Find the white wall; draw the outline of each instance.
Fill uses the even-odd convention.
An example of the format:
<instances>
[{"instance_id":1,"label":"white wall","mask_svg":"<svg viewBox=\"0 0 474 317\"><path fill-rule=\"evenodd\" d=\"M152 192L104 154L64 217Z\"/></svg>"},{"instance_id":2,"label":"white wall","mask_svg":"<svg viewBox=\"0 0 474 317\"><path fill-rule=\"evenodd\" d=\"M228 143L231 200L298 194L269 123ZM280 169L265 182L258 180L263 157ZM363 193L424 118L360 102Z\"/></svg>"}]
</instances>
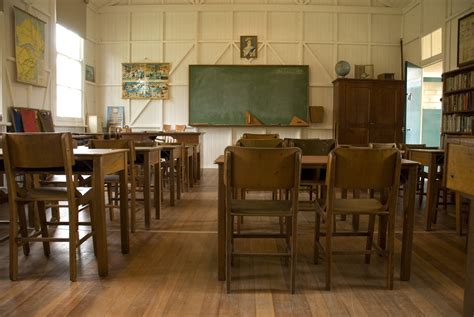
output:
<instances>
[{"instance_id":1,"label":"white wall","mask_svg":"<svg viewBox=\"0 0 474 317\"><path fill-rule=\"evenodd\" d=\"M5 117L7 113L8 107L12 106L38 108L43 109L50 109L53 102L53 92L55 91L52 87L54 80L55 47L53 41L55 14L55 4L54 0L39 0L31 1L31 5L25 5L23 1L4 0L4 19L3 28L4 28L2 45L4 56L3 61L2 86L3 105L2 110ZM22 83L16 82L15 48L14 43L14 26L13 5L28 12L33 15L46 22L45 29L46 34L45 69L49 75L48 88L38 87Z\"/></svg>"},{"instance_id":2,"label":"white wall","mask_svg":"<svg viewBox=\"0 0 474 317\"><path fill-rule=\"evenodd\" d=\"M424 61L421 60L421 38L426 35L441 27L443 28L443 52L440 58L443 62L443 71L449 71L457 68L457 29L458 19L463 16L472 11L474 7L474 2L471 0L417 0L415 3L404 11L403 20L403 28L404 56L406 60L418 65L423 66L430 64L435 61L431 59Z\"/></svg>"},{"instance_id":3,"label":"white wall","mask_svg":"<svg viewBox=\"0 0 474 317\"><path fill-rule=\"evenodd\" d=\"M7 113L9 107L13 106L45 109L55 111L56 100L55 97L56 90L55 69L56 54L55 45L56 0L32 0L25 5L26 1L14 0L3 0L5 13L0 13L0 41L1 45L0 56L0 71L3 68L0 84L0 91L2 91L2 97L0 100L0 110L3 115L5 121L9 120ZM16 81L16 72L14 38L13 5L24 10L46 22L45 28L46 34L46 48L45 55L46 63L45 67L49 75L48 88L34 86L22 83ZM96 52L94 34L95 34L95 24L96 15L92 9L88 9L88 19L87 24L88 30L85 42L84 58L86 63L90 65L95 65L95 54ZM96 95L95 85L92 83L85 82L84 87L84 114L95 113L97 108L95 95ZM69 125L65 126L55 120L56 131L63 131L84 132L83 126L73 127Z\"/></svg>"},{"instance_id":4,"label":"white wall","mask_svg":"<svg viewBox=\"0 0 474 317\"><path fill-rule=\"evenodd\" d=\"M106 106L124 106L126 110L126 122L136 130L159 129L163 123L180 124L188 122L188 64L310 64L310 105L325 107L325 118L323 124L312 124L310 128L201 128L204 133L204 167L212 167L214 158L222 153L225 147L233 142L245 131L260 132L278 132L283 137L332 137L332 81L336 78L334 66L338 60L344 59L352 64L374 64L375 74L390 72L400 79L400 53L399 42L401 35L402 12L398 9L381 7L376 1L350 0L326 0L310 1L308 5L298 4L304 2L289 0L232 0L208 0L203 4L190 4L186 1L174 2L146 0L131 0L120 2L126 4L99 8L98 14L97 65L98 115L103 115ZM169 62L173 65L170 79L170 101L129 100L121 100L121 62ZM257 35L259 43L259 58L250 62L239 57L239 35ZM353 78L353 70L348 76Z\"/></svg>"}]
</instances>

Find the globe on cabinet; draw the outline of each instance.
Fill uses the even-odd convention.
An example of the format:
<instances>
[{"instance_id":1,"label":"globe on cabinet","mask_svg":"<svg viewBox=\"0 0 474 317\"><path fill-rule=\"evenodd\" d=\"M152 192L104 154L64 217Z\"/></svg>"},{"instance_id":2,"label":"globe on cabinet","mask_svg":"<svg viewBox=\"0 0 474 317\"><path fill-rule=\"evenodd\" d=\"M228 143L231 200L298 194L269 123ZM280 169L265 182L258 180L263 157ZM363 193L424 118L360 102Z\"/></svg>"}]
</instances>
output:
<instances>
[{"instance_id":1,"label":"globe on cabinet","mask_svg":"<svg viewBox=\"0 0 474 317\"><path fill-rule=\"evenodd\" d=\"M341 60L342 61L338 61L335 66L335 71L338 76L338 77L343 78L350 72L351 67L349 63L347 61Z\"/></svg>"}]
</instances>

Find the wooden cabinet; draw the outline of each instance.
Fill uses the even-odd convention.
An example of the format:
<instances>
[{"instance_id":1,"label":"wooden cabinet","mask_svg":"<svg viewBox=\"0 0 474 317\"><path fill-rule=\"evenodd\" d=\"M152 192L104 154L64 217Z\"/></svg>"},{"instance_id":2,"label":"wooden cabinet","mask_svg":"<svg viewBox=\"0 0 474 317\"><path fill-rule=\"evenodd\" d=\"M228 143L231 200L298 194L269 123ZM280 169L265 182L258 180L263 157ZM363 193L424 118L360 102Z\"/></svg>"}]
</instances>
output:
<instances>
[{"instance_id":1,"label":"wooden cabinet","mask_svg":"<svg viewBox=\"0 0 474 317\"><path fill-rule=\"evenodd\" d=\"M443 138L447 135L469 135L474 134L473 124L474 118L474 66L470 66L443 73L442 122L442 128Z\"/></svg>"},{"instance_id":2,"label":"wooden cabinet","mask_svg":"<svg viewBox=\"0 0 474 317\"><path fill-rule=\"evenodd\" d=\"M334 86L334 105L333 126L338 144L355 144L382 143L403 142L404 110L404 81L396 80L377 80L355 79L338 79L333 82Z\"/></svg>"}]
</instances>

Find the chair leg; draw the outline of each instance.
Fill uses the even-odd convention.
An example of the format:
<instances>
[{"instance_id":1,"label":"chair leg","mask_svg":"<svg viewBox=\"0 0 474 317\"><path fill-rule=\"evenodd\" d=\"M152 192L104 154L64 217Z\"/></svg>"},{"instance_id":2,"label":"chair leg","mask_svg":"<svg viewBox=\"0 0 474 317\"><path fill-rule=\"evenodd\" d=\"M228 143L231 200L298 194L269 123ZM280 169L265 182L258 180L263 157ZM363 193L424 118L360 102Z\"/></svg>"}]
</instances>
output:
<instances>
[{"instance_id":1,"label":"chair leg","mask_svg":"<svg viewBox=\"0 0 474 317\"><path fill-rule=\"evenodd\" d=\"M14 202L10 201L9 206L10 221L9 228L9 272L10 278L13 282L17 279L18 271L18 246L16 240L18 236L18 212L19 206Z\"/></svg>"},{"instance_id":2,"label":"chair leg","mask_svg":"<svg viewBox=\"0 0 474 317\"><path fill-rule=\"evenodd\" d=\"M77 253L78 237L78 214L77 209L70 206L69 209L69 254L70 276L70 281L74 283L77 279L77 264L76 257Z\"/></svg>"},{"instance_id":3,"label":"chair leg","mask_svg":"<svg viewBox=\"0 0 474 317\"><path fill-rule=\"evenodd\" d=\"M461 236L462 234L462 201L461 194L457 192L455 194L455 202L456 226L456 230L457 234Z\"/></svg>"},{"instance_id":4,"label":"chair leg","mask_svg":"<svg viewBox=\"0 0 474 317\"><path fill-rule=\"evenodd\" d=\"M233 217L231 216L229 211L227 211L226 232L226 292L230 294L231 286L231 262L232 244L233 229L232 227Z\"/></svg>"},{"instance_id":5,"label":"chair leg","mask_svg":"<svg viewBox=\"0 0 474 317\"><path fill-rule=\"evenodd\" d=\"M326 217L326 290L331 290L332 278L332 241L333 223L332 225L333 219L333 215Z\"/></svg>"},{"instance_id":6,"label":"chair leg","mask_svg":"<svg viewBox=\"0 0 474 317\"><path fill-rule=\"evenodd\" d=\"M23 203L19 209L18 207L18 216L20 227L20 234L22 238L28 238L28 231L26 215L25 206ZM29 243L27 240L22 243L24 255L28 256L30 252L30 248ZM13 236L15 237L18 235L16 234ZM33 204L29 204L30 207Z\"/></svg>"},{"instance_id":7,"label":"chair leg","mask_svg":"<svg viewBox=\"0 0 474 317\"><path fill-rule=\"evenodd\" d=\"M369 215L368 232L366 247L367 252L372 250L373 237L374 235L375 219L375 215ZM370 253L365 255L365 263L368 264L369 264L371 259L371 255Z\"/></svg>"},{"instance_id":8,"label":"chair leg","mask_svg":"<svg viewBox=\"0 0 474 317\"><path fill-rule=\"evenodd\" d=\"M318 264L319 262L319 246L320 236L321 220L321 216L317 211L315 214L315 224L314 243L314 249L313 260L315 264Z\"/></svg>"},{"instance_id":9,"label":"chair leg","mask_svg":"<svg viewBox=\"0 0 474 317\"><path fill-rule=\"evenodd\" d=\"M111 205L113 204L112 195L112 186L110 183L106 184L107 194L107 196L108 204ZM113 207L109 207L109 217L110 221L113 221L114 219Z\"/></svg>"},{"instance_id":10,"label":"chair leg","mask_svg":"<svg viewBox=\"0 0 474 317\"><path fill-rule=\"evenodd\" d=\"M420 182L420 190L419 195L418 208L421 208L424 194L424 179L425 178L421 177Z\"/></svg>"},{"instance_id":11,"label":"chair leg","mask_svg":"<svg viewBox=\"0 0 474 317\"><path fill-rule=\"evenodd\" d=\"M295 212L292 218L287 218L291 223L292 224L291 229L291 238L292 242L291 249L291 284L290 286L291 294L295 293L296 274L297 254L297 213Z\"/></svg>"},{"instance_id":12,"label":"chair leg","mask_svg":"<svg viewBox=\"0 0 474 317\"><path fill-rule=\"evenodd\" d=\"M380 247L380 248L385 250L386 249L387 231L387 217L385 216L381 216L379 217L378 232L378 244Z\"/></svg>"},{"instance_id":13,"label":"chair leg","mask_svg":"<svg viewBox=\"0 0 474 317\"><path fill-rule=\"evenodd\" d=\"M38 213L39 217L42 236L44 238L45 238L49 237L47 224L46 223L46 213L45 202L41 201L42 202L38 202ZM50 253L50 243L46 240L43 244L44 255L49 257Z\"/></svg>"},{"instance_id":14,"label":"chair leg","mask_svg":"<svg viewBox=\"0 0 474 317\"><path fill-rule=\"evenodd\" d=\"M394 248L395 226L395 216L394 214L389 216L388 231L388 250L387 273L387 288L391 290L393 289L394 279Z\"/></svg>"},{"instance_id":15,"label":"chair leg","mask_svg":"<svg viewBox=\"0 0 474 317\"><path fill-rule=\"evenodd\" d=\"M93 207L93 202L89 202L89 210L91 226L91 229L93 233L92 240L93 238L93 245L94 255L97 256L97 250L96 231L96 225L95 220L96 222L96 216L95 211Z\"/></svg>"}]
</instances>

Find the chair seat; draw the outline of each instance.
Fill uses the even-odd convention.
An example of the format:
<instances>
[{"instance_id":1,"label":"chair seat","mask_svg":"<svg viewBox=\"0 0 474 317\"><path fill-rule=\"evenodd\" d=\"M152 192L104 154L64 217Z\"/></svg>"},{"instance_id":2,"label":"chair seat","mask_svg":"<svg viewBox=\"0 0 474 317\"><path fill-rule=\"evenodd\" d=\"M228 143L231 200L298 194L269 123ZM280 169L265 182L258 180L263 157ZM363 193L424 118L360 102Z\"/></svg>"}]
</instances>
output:
<instances>
[{"instance_id":1,"label":"chair seat","mask_svg":"<svg viewBox=\"0 0 474 317\"><path fill-rule=\"evenodd\" d=\"M104 182L107 183L118 183L120 180L120 175L116 174L109 174L104 176Z\"/></svg>"},{"instance_id":2,"label":"chair seat","mask_svg":"<svg viewBox=\"0 0 474 317\"><path fill-rule=\"evenodd\" d=\"M29 190L24 196L22 194L21 198L17 199L19 201L64 201L68 200L66 187L42 187ZM85 200L89 199L93 192L92 187L76 187L77 195L76 195L78 199Z\"/></svg>"},{"instance_id":3,"label":"chair seat","mask_svg":"<svg viewBox=\"0 0 474 317\"><path fill-rule=\"evenodd\" d=\"M256 200L232 200L231 205L231 214L237 216L278 216L276 217L285 216L291 216L292 212L291 208L292 204L291 201L282 200L278 201Z\"/></svg>"},{"instance_id":4,"label":"chair seat","mask_svg":"<svg viewBox=\"0 0 474 317\"><path fill-rule=\"evenodd\" d=\"M365 214L380 213L385 211L385 206L376 199L334 199L334 214L341 213L358 213Z\"/></svg>"}]
</instances>

